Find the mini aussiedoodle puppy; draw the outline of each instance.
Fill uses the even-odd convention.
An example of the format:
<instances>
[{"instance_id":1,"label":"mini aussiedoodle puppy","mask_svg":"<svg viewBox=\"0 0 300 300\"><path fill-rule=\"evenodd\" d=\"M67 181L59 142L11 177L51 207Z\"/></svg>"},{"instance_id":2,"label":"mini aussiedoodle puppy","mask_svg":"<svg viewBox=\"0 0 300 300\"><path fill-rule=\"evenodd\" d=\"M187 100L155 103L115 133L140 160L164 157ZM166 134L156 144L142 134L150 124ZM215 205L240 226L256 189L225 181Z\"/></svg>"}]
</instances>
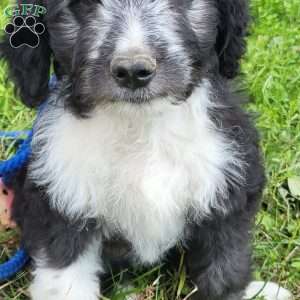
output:
<instances>
[{"instance_id":1,"label":"mini aussiedoodle puppy","mask_svg":"<svg viewBox=\"0 0 300 300\"><path fill-rule=\"evenodd\" d=\"M34 276L30 291L33 300L97 300L101 292L98 275L104 274L108 266L129 264L152 265L162 260L180 244L185 251L185 262L190 280L198 289L191 299L204 300L241 300L251 277L251 229L264 185L264 171L260 156L257 133L247 115L239 107L239 100L229 89L229 80L237 76L240 59L244 51L248 19L247 0L47 0L19 2L43 5L48 13L37 20L46 27L37 47L24 46L12 48L7 37L1 44L2 54L8 61L11 73L24 103L35 108L48 98L35 125L31 158L27 166L18 175L13 185L15 190L14 217L22 231L22 242L34 261ZM53 91L47 90L52 61L59 82Z\"/></svg>"}]
</instances>

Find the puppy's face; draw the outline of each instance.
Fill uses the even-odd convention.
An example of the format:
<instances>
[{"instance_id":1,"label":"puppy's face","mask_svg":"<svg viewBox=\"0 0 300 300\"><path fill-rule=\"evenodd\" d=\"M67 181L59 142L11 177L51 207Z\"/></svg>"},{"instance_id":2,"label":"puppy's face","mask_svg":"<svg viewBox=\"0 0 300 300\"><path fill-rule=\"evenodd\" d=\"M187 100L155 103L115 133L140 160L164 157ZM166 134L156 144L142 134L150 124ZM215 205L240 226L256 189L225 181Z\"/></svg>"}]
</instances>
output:
<instances>
[{"instance_id":1,"label":"puppy's face","mask_svg":"<svg viewBox=\"0 0 300 300\"><path fill-rule=\"evenodd\" d=\"M248 18L248 0L63 0L20 0L16 2L44 5L48 13L37 20L44 23L46 30L40 37L39 46L35 48L25 47L12 49L8 35L0 43L0 56L7 59L11 76L14 80L24 103L31 107L37 107L48 95L48 85L51 63L54 58L56 74L67 75L71 84L68 103L76 112L86 114L102 102L125 101L135 103L148 103L156 99L168 97L174 101L182 101L192 92L195 85L200 83L202 78L212 72L226 78L235 78L239 69L239 60L244 52Z\"/></svg>"},{"instance_id":2,"label":"puppy's face","mask_svg":"<svg viewBox=\"0 0 300 300\"><path fill-rule=\"evenodd\" d=\"M188 96L205 71L216 39L217 23L217 11L210 0L93 0L75 1L70 2L57 12L48 23L48 28L52 49L57 60L63 64L65 72L70 75L72 87L72 93L69 104L79 112L86 112L100 103L111 101L126 101L138 104L148 102L161 97L169 97L174 101L182 101Z\"/></svg>"}]
</instances>

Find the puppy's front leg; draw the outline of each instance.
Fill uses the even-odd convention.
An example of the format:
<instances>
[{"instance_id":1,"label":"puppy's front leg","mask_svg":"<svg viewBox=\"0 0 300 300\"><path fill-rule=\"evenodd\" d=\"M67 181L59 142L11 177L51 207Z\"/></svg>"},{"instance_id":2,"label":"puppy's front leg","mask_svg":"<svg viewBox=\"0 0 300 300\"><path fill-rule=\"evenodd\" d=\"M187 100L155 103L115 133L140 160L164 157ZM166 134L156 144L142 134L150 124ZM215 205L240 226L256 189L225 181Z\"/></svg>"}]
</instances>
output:
<instances>
[{"instance_id":1,"label":"puppy's front leg","mask_svg":"<svg viewBox=\"0 0 300 300\"><path fill-rule=\"evenodd\" d=\"M100 245L99 241L94 240L81 255L78 256L76 260L67 266L62 268L54 268L47 264L47 259L42 255L35 258L36 268L33 274L34 278L33 282L30 287L30 293L33 300L98 300L100 295L100 284L98 275L102 272L102 268L100 260L100 254L99 250Z\"/></svg>"},{"instance_id":2,"label":"puppy's front leg","mask_svg":"<svg viewBox=\"0 0 300 300\"><path fill-rule=\"evenodd\" d=\"M22 244L30 256L32 257L35 269L33 273L33 281L29 289L32 300L97 300L100 293L98 274L102 272L101 257L102 244L101 237L101 233L96 220L79 218L72 219L54 209L50 205L50 199L46 191L42 187L38 186L26 175L27 170L24 168L16 178L13 187L15 194L15 199L13 205L13 215L14 219L21 228L22 238Z\"/></svg>"},{"instance_id":3,"label":"puppy's front leg","mask_svg":"<svg viewBox=\"0 0 300 300\"><path fill-rule=\"evenodd\" d=\"M197 285L198 291L192 298L194 300L242 300L245 289L251 278L250 259L251 257L249 243L250 236L249 232L250 222L249 218L241 212L233 215L227 218L213 218L204 222L200 225L193 228L192 233L192 237L187 246L186 260L190 278L193 283Z\"/></svg>"}]
</instances>

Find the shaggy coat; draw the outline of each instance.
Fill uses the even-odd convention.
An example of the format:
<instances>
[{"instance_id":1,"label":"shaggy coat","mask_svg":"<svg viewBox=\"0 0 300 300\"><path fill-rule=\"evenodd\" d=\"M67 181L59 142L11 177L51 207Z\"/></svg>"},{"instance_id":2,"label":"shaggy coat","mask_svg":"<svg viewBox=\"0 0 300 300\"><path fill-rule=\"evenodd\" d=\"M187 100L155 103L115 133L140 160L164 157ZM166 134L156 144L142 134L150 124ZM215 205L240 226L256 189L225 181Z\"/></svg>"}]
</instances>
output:
<instances>
[{"instance_id":1,"label":"shaggy coat","mask_svg":"<svg viewBox=\"0 0 300 300\"><path fill-rule=\"evenodd\" d=\"M264 172L261 161L257 133L248 116L239 108L240 99L231 91L229 81L239 73L239 59L244 54L248 19L247 0L66 0L30 1L24 1L45 6L48 14L36 20L45 24L47 30L40 37L40 45L34 49L26 46L14 49L10 46L8 38L1 43L1 55L7 59L12 77L23 101L27 106L37 107L48 97L35 125L31 158L27 165L18 175L13 184L16 194L13 216L22 230L22 243L34 261L34 278L30 288L33 300L97 300L100 294L98 275L105 274L110 267L130 264L151 265L165 259L181 245L185 252L185 261L190 280L199 289L191 298L197 300L241 300L251 277L251 229L264 184ZM54 90L47 89L52 62L59 82Z\"/></svg>"}]
</instances>

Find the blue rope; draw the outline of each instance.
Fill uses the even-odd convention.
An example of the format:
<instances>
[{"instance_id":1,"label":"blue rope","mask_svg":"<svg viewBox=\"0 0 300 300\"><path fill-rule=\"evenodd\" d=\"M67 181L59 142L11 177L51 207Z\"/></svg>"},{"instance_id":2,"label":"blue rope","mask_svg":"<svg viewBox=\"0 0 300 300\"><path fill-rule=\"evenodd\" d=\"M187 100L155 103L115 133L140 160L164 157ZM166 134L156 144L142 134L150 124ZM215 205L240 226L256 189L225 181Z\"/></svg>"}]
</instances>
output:
<instances>
[{"instance_id":1,"label":"blue rope","mask_svg":"<svg viewBox=\"0 0 300 300\"><path fill-rule=\"evenodd\" d=\"M24 136L28 136L28 135L30 132L30 130L13 131L11 132L1 131L0 129L0 137L3 138L10 138L16 140L14 139L18 139Z\"/></svg>"},{"instance_id":2,"label":"blue rope","mask_svg":"<svg viewBox=\"0 0 300 300\"><path fill-rule=\"evenodd\" d=\"M31 147L32 131L29 131L27 139L23 141L16 154L10 159L6 161L0 162L0 176L5 184L8 184L11 180L14 174L28 161L31 151ZM7 262L0 265L0 281L6 280L13 276L21 270L29 260L29 257L24 249L19 249L14 256L7 261ZM0 137L13 137L16 139L24 134L24 131L17 131L15 132L10 132L6 133L0 132Z\"/></svg>"},{"instance_id":3,"label":"blue rope","mask_svg":"<svg viewBox=\"0 0 300 300\"><path fill-rule=\"evenodd\" d=\"M0 137L5 138L11 138L17 140L26 133L27 137L22 143L14 156L8 160L0 162L0 176L2 179L4 184L8 184L16 172L21 169L28 160L31 152L31 148L32 130L28 131L22 131L6 132L0 131ZM29 256L24 249L19 249L14 256L9 259L6 263L0 264L0 282L8 279L13 276L21 270L29 260Z\"/></svg>"},{"instance_id":4,"label":"blue rope","mask_svg":"<svg viewBox=\"0 0 300 300\"><path fill-rule=\"evenodd\" d=\"M28 161L31 151L31 146L30 148L32 137L32 130L28 132L28 137L22 143L19 148L17 152L13 157L6 161L0 162L0 176L3 180L4 184L8 184L11 180L13 175L24 166L24 164ZM0 133L0 137L10 137L14 136L17 137L23 135L24 131L18 131L16 132L11 132L7 133L4 135Z\"/></svg>"},{"instance_id":5,"label":"blue rope","mask_svg":"<svg viewBox=\"0 0 300 300\"><path fill-rule=\"evenodd\" d=\"M17 131L8 132L0 131L0 138L6 138L12 139L16 141L22 141L15 155L11 158L6 161L0 161L0 176L2 179L4 184L9 184L16 173L18 171L27 163L30 157L31 151L31 144L33 133L33 129L29 130ZM25 250L21 248L16 253L13 257L9 259L6 263L0 264L0 281L6 280L13 276L21 270L30 259L28 255ZM49 82L49 88L52 89L56 86L57 80L55 76L52 76ZM45 106L46 102L42 104L39 110L38 115L39 115ZM26 139L22 140L23 136L27 136Z\"/></svg>"},{"instance_id":6,"label":"blue rope","mask_svg":"<svg viewBox=\"0 0 300 300\"><path fill-rule=\"evenodd\" d=\"M29 257L25 251L26 250L20 249L19 249L13 257L7 262L0 265L0 281L2 281L6 280L10 278L20 271L25 265L28 261Z\"/></svg>"}]
</instances>

